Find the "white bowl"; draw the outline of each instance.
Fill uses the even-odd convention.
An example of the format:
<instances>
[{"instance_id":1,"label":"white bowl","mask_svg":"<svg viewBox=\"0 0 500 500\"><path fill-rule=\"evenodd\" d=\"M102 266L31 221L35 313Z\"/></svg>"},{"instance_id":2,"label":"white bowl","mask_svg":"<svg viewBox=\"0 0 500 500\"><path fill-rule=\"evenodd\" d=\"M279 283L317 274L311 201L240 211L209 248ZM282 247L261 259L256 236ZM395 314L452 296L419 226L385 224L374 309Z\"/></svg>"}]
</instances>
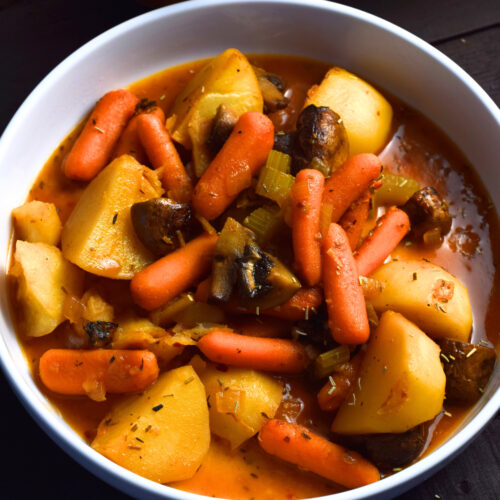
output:
<instances>
[{"instance_id":1,"label":"white bowl","mask_svg":"<svg viewBox=\"0 0 500 500\"><path fill-rule=\"evenodd\" d=\"M204 497L179 491L144 479L116 465L94 451L74 433L35 385L14 333L5 292L5 272L9 239L11 230L10 210L25 200L30 186L47 158L71 129L86 114L98 97L111 89L121 87L161 69L181 63L215 55L228 47L236 47L244 52L288 54L311 57L349 68L418 109L440 127L462 150L488 187L495 206L500 207L500 177L496 175L494 158L500 157L500 111L482 89L460 68L441 53L413 35L381 19L348 7L318 0L215 0L211 1L197 0L150 12L113 28L85 45L56 67L29 96L11 121L0 142L0 177L2 181L0 245L0 285L1 289L0 356L7 377L25 407L43 428L62 448L82 465L102 479L131 495L143 498L199 499ZM500 369L498 365L483 397L450 439L430 455L399 473L368 486L335 495L335 500L370 498L389 498L401 493L435 472L459 452L485 425L500 407Z\"/></svg>"}]
</instances>

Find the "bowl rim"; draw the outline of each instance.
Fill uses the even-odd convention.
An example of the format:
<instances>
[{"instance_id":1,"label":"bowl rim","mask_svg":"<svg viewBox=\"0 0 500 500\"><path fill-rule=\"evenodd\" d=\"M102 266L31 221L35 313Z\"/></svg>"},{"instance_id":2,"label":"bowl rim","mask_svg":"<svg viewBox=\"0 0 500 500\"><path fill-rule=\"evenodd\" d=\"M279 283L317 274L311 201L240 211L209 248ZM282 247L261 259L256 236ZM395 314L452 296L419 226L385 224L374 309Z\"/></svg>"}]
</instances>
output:
<instances>
[{"instance_id":1,"label":"bowl rim","mask_svg":"<svg viewBox=\"0 0 500 500\"><path fill-rule=\"evenodd\" d=\"M0 139L0 160L19 132L19 126L40 94L47 90L66 72L78 65L78 61L125 32L137 29L158 18L162 19L180 13L186 13L198 9L209 9L226 5L264 4L289 6L298 5L320 12L326 10L357 19L402 39L446 68L472 92L500 126L500 110L478 83L452 60L422 39L384 19L352 7L323 0L209 0L191 0L150 11L130 19L113 27L87 42L67 57L48 73L31 92L10 120ZM125 493L147 493L156 497L198 500L209 497L186 492L148 480L115 464L91 448L68 426L60 426L60 417L32 396L30 388L23 378L15 376L17 368L10 354L3 332L0 336L0 362L6 377L18 398L35 421L61 449L92 473ZM500 408L500 389L498 389L471 420L458 432L429 454L405 469L376 483L352 490L317 498L341 500L368 498L378 495L389 495L403 492L437 471L458 454L484 427Z\"/></svg>"}]
</instances>

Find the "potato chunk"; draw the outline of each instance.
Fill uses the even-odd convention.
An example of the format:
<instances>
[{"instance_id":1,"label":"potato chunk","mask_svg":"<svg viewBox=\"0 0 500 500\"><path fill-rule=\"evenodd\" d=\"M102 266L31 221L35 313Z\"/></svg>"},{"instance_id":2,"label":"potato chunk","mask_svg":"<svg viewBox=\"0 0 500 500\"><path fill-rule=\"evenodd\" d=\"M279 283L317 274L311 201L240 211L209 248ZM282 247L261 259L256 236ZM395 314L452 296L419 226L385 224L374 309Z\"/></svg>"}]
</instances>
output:
<instances>
[{"instance_id":1,"label":"potato chunk","mask_svg":"<svg viewBox=\"0 0 500 500\"><path fill-rule=\"evenodd\" d=\"M341 434L401 433L433 418L441 411L444 398L445 376L440 360L440 348L418 328L399 313L387 311L382 316L378 326L369 342L362 364L358 381L353 392L344 402L340 408L332 425L332 431Z\"/></svg>"},{"instance_id":2,"label":"potato chunk","mask_svg":"<svg viewBox=\"0 0 500 500\"><path fill-rule=\"evenodd\" d=\"M34 200L26 203L14 209L12 213L17 237L22 240L33 243L40 242L56 246L59 242L62 229L62 225L56 207L53 203L48 203Z\"/></svg>"},{"instance_id":3,"label":"potato chunk","mask_svg":"<svg viewBox=\"0 0 500 500\"><path fill-rule=\"evenodd\" d=\"M382 282L382 288L375 289L373 294L367 297L379 313L389 309L399 312L412 321L433 338L447 338L464 342L468 342L472 326L472 311L468 293L466 287L456 278L438 266L426 261L405 261L400 260L387 263L373 273L372 277Z\"/></svg>"},{"instance_id":4,"label":"potato chunk","mask_svg":"<svg viewBox=\"0 0 500 500\"><path fill-rule=\"evenodd\" d=\"M156 173L141 165L131 156L123 155L112 162L88 185L63 228L62 239L62 251L66 258L86 271L101 276L117 279L131 279L135 273L141 270L153 261L153 256L142 244L136 235L131 221L130 208L135 203L161 196L163 191Z\"/></svg>"},{"instance_id":5,"label":"potato chunk","mask_svg":"<svg viewBox=\"0 0 500 500\"><path fill-rule=\"evenodd\" d=\"M210 426L213 433L228 440L233 448L235 448L258 432L268 418L273 418L282 400L282 385L268 375L247 369L229 368L226 372L222 372L209 365L201 372L200 377L205 386L210 407Z\"/></svg>"},{"instance_id":6,"label":"potato chunk","mask_svg":"<svg viewBox=\"0 0 500 500\"><path fill-rule=\"evenodd\" d=\"M84 275L82 271L64 259L63 255L57 247L43 243L33 243L17 240L14 258L14 264L10 272L17 279L17 298L21 309L20 321L23 333L29 336L39 337L50 333L66 319L63 314L63 304L67 294L79 296L82 292Z\"/></svg>"},{"instance_id":7,"label":"potato chunk","mask_svg":"<svg viewBox=\"0 0 500 500\"><path fill-rule=\"evenodd\" d=\"M370 85L358 77L342 68L334 67L328 71L321 83L312 87L308 92L304 107L313 104L317 106L326 106L342 117L349 141L351 155L362 153L377 153L384 146L390 129L392 118L392 107L384 97Z\"/></svg>"},{"instance_id":8,"label":"potato chunk","mask_svg":"<svg viewBox=\"0 0 500 500\"><path fill-rule=\"evenodd\" d=\"M167 120L166 126L173 139L188 149L193 149L193 159L197 176L201 175L209 164L211 157L210 150L206 144L210 133L212 122L220 105L224 104L230 107L237 117L248 111L263 111L263 100L259 85L254 70L244 55L236 49L228 49L221 54L208 62L198 73L177 98L174 104L171 115Z\"/></svg>"},{"instance_id":9,"label":"potato chunk","mask_svg":"<svg viewBox=\"0 0 500 500\"><path fill-rule=\"evenodd\" d=\"M209 447L210 440L209 417L204 387L191 366L184 366L162 374L158 380L141 394L132 396L115 406L100 424L96 436L91 446L97 451L116 463L131 471L156 482L165 483L186 479L194 475Z\"/></svg>"}]
</instances>

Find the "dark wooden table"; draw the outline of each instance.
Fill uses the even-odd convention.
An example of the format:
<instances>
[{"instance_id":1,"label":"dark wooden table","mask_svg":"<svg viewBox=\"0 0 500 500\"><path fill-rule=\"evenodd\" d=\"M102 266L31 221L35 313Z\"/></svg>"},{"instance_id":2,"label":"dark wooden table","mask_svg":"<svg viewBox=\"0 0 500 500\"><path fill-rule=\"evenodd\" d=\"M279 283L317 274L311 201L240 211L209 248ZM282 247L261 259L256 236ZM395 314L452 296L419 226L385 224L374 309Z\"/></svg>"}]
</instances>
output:
<instances>
[{"instance_id":1,"label":"dark wooden table","mask_svg":"<svg viewBox=\"0 0 500 500\"><path fill-rule=\"evenodd\" d=\"M123 0L117 2L98 0L75 1L61 0L0 0L0 62L2 69L0 80L0 132L4 129L13 114L37 83L57 64L81 45L105 30L121 22L150 10L151 6L162 2ZM454 60L476 79L499 106L500 98L500 0L422 0L418 1L384 0L354 0L341 2L367 11L400 25L429 42ZM15 397L2 374L0 374L0 391L2 406L0 417L1 440L3 453L0 494L2 499L39 498L85 500L90 498L123 499L128 498L87 472L64 453L40 430ZM402 500L440 499L447 500L462 498L489 500L500 499L500 415L496 416L472 445L449 465L422 484L398 498Z\"/></svg>"}]
</instances>

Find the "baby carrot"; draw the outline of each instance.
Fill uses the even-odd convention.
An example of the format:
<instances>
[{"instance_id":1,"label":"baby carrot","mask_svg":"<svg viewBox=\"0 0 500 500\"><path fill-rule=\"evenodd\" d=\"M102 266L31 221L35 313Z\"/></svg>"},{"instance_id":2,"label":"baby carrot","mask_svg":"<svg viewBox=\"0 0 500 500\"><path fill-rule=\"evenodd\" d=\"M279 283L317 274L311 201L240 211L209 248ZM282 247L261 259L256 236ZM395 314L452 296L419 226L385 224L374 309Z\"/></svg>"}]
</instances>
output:
<instances>
[{"instance_id":1,"label":"baby carrot","mask_svg":"<svg viewBox=\"0 0 500 500\"><path fill-rule=\"evenodd\" d=\"M329 377L329 381L322 387L317 397L320 408L325 411L333 411L339 408L339 407L350 393L356 382L363 355L359 353L348 362L341 365L340 369L336 371Z\"/></svg>"},{"instance_id":2,"label":"baby carrot","mask_svg":"<svg viewBox=\"0 0 500 500\"><path fill-rule=\"evenodd\" d=\"M410 222L406 212L395 207L391 207L378 221L376 227L365 239L355 255L355 259L359 275L364 276L368 276L380 266L396 247L410 229Z\"/></svg>"},{"instance_id":3,"label":"baby carrot","mask_svg":"<svg viewBox=\"0 0 500 500\"><path fill-rule=\"evenodd\" d=\"M148 164L148 158L138 134L138 115L131 118L126 127L119 138L113 153L113 158L116 158L125 154L131 155L140 163L144 165ZM165 116L161 108L157 107L147 109L146 113L157 115L164 123L165 119Z\"/></svg>"},{"instance_id":4,"label":"baby carrot","mask_svg":"<svg viewBox=\"0 0 500 500\"><path fill-rule=\"evenodd\" d=\"M286 302L278 306L262 311L262 314L295 321L306 319L316 313L316 309L323 303L323 295L321 289L318 287L312 287L310 288L301 288Z\"/></svg>"},{"instance_id":5,"label":"baby carrot","mask_svg":"<svg viewBox=\"0 0 500 500\"><path fill-rule=\"evenodd\" d=\"M212 265L212 258L218 236L204 233L177 250L163 257L136 274L131 281L130 287L133 299L140 306L148 310L154 309L171 300L209 273Z\"/></svg>"},{"instance_id":6,"label":"baby carrot","mask_svg":"<svg viewBox=\"0 0 500 500\"><path fill-rule=\"evenodd\" d=\"M159 370L155 355L147 350L125 350L109 349L87 350L61 349L50 349L41 356L39 366L40 377L45 386L52 391L60 394L71 395L83 395L90 392L100 385L104 392L115 393L124 393L141 391L153 382L158 376Z\"/></svg>"},{"instance_id":7,"label":"baby carrot","mask_svg":"<svg viewBox=\"0 0 500 500\"><path fill-rule=\"evenodd\" d=\"M368 188L356 201L355 200L340 219L339 224L345 231L348 238L351 249L354 251L359 244L364 224L368 218L370 207L370 201L372 197L372 194Z\"/></svg>"},{"instance_id":8,"label":"baby carrot","mask_svg":"<svg viewBox=\"0 0 500 500\"><path fill-rule=\"evenodd\" d=\"M63 166L64 173L68 178L83 181L88 181L95 177L100 170L106 165L110 158L114 147L119 137L126 126L128 121L133 114L138 101L137 97L128 90L121 89L108 92L99 100L65 160Z\"/></svg>"},{"instance_id":9,"label":"baby carrot","mask_svg":"<svg viewBox=\"0 0 500 500\"><path fill-rule=\"evenodd\" d=\"M207 358L214 362L246 368L284 373L302 373L310 362L304 346L296 341L285 339L246 336L226 331L212 330L198 341L197 346Z\"/></svg>"},{"instance_id":10,"label":"baby carrot","mask_svg":"<svg viewBox=\"0 0 500 500\"><path fill-rule=\"evenodd\" d=\"M164 167L162 183L167 195L177 201L182 202L186 202L190 201L192 194L192 185L191 180L169 135L165 127L164 118L153 113L143 113L137 116L137 129L140 140L154 169Z\"/></svg>"},{"instance_id":11,"label":"baby carrot","mask_svg":"<svg viewBox=\"0 0 500 500\"><path fill-rule=\"evenodd\" d=\"M348 159L341 168L335 171L326 182L324 190L321 213L321 231L324 238L328 231L330 222L338 222L343 214L355 200L359 198L368 188L371 182L381 174L382 166L378 157L372 154L358 154Z\"/></svg>"},{"instance_id":12,"label":"baby carrot","mask_svg":"<svg viewBox=\"0 0 500 500\"><path fill-rule=\"evenodd\" d=\"M201 302L206 303L208 300L210 294L211 278L212 277L208 277L201 281L197 286L194 294L194 298L196 302Z\"/></svg>"},{"instance_id":13,"label":"baby carrot","mask_svg":"<svg viewBox=\"0 0 500 500\"><path fill-rule=\"evenodd\" d=\"M380 479L380 473L376 467L360 455L328 440L312 432L301 425L276 419L267 420L261 429L258 437L260 446L267 452L282 459L337 483L348 488L355 488L372 483Z\"/></svg>"},{"instance_id":14,"label":"baby carrot","mask_svg":"<svg viewBox=\"0 0 500 500\"><path fill-rule=\"evenodd\" d=\"M270 119L260 112L250 111L240 117L229 137L219 152L198 181L194 191L193 204L196 212L207 219L212 220L219 216L228 207L241 191L249 187L253 176L257 174L265 162L274 142L274 126Z\"/></svg>"},{"instance_id":15,"label":"baby carrot","mask_svg":"<svg viewBox=\"0 0 500 500\"><path fill-rule=\"evenodd\" d=\"M345 232L338 224L332 223L324 241L324 266L323 277L325 297L328 313L330 330L335 341L341 344L364 344L369 338L369 326L364 298L355 261Z\"/></svg>"},{"instance_id":16,"label":"baby carrot","mask_svg":"<svg viewBox=\"0 0 500 500\"><path fill-rule=\"evenodd\" d=\"M240 334L252 337L260 337L281 338L289 336L293 325L293 323L284 319L270 317L262 318L245 315L241 316L236 316L228 320L228 325L236 332Z\"/></svg>"},{"instance_id":17,"label":"baby carrot","mask_svg":"<svg viewBox=\"0 0 500 500\"><path fill-rule=\"evenodd\" d=\"M317 170L309 169L302 169L297 175L291 190L292 214L292 230L294 257L299 273L304 282L309 286L317 285L321 279L321 248L320 215L324 184L324 175Z\"/></svg>"}]
</instances>

